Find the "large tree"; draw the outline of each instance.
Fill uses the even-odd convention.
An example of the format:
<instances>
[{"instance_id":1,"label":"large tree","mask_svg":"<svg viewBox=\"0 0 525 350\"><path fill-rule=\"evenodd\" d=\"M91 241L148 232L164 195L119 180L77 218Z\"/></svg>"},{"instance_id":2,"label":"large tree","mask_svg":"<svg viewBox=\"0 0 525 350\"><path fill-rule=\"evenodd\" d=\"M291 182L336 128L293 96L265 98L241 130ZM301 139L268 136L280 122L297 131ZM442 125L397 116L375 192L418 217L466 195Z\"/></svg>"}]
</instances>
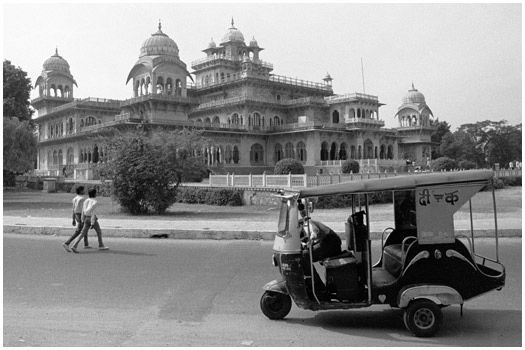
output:
<instances>
[{"instance_id":1,"label":"large tree","mask_svg":"<svg viewBox=\"0 0 525 350\"><path fill-rule=\"evenodd\" d=\"M502 123L498 125L498 127L488 131L489 137L486 147L487 153L487 160L491 166L496 163L499 163L501 167L505 167L510 162L521 161L522 157L522 125L521 123L515 126L504 125L506 123Z\"/></svg>"},{"instance_id":2,"label":"large tree","mask_svg":"<svg viewBox=\"0 0 525 350\"><path fill-rule=\"evenodd\" d=\"M3 117L3 165L4 177L8 174L19 174L34 169L36 160L37 148L37 142L33 132L33 126L27 121L19 121L18 118L7 118Z\"/></svg>"},{"instance_id":3,"label":"large tree","mask_svg":"<svg viewBox=\"0 0 525 350\"><path fill-rule=\"evenodd\" d=\"M112 197L125 209L133 214L142 214L150 212L162 215L176 200L178 186L184 179L193 177L206 171L206 167L202 158L197 155L195 151L201 149L207 142L202 133L185 129L179 130L155 129L146 127L144 128L133 128L123 131L119 131L98 140L99 148L107 149L107 157L100 165L99 170L101 177L112 181L113 187Z\"/></svg>"},{"instance_id":4,"label":"large tree","mask_svg":"<svg viewBox=\"0 0 525 350\"><path fill-rule=\"evenodd\" d=\"M27 73L19 67L15 67L9 60L4 60L3 67L3 110L4 118L17 118L21 121L28 121L32 123L31 119L34 111L30 106L30 94L32 87L31 80L27 77Z\"/></svg>"},{"instance_id":5,"label":"large tree","mask_svg":"<svg viewBox=\"0 0 525 350\"><path fill-rule=\"evenodd\" d=\"M432 159L436 159L444 156L440 151L440 145L446 135L450 134L450 125L445 121L440 122L438 118L437 120L431 120L431 125L437 126L437 130L431 136L431 142L435 143L432 147Z\"/></svg>"}]
</instances>

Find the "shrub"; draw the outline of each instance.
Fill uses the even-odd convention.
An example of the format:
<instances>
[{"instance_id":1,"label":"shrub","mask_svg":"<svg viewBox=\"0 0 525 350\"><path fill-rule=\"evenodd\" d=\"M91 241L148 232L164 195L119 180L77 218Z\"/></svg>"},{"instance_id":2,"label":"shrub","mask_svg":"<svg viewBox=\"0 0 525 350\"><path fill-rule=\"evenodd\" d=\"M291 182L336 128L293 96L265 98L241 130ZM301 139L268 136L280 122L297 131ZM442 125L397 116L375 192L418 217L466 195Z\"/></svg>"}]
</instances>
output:
<instances>
[{"instance_id":1,"label":"shrub","mask_svg":"<svg viewBox=\"0 0 525 350\"><path fill-rule=\"evenodd\" d=\"M435 159L437 160L432 161L432 170L435 171L444 171L442 170L449 171L454 169L458 167L457 166L456 161L447 157L442 157L440 158Z\"/></svg>"},{"instance_id":2,"label":"shrub","mask_svg":"<svg viewBox=\"0 0 525 350\"><path fill-rule=\"evenodd\" d=\"M359 163L358 161L351 159L347 159L349 160L344 161L341 167L342 174L343 173L355 173L353 174L359 173L360 168Z\"/></svg>"},{"instance_id":3,"label":"shrub","mask_svg":"<svg viewBox=\"0 0 525 350\"><path fill-rule=\"evenodd\" d=\"M303 165L298 161L294 159L290 158L285 158L276 163L274 170L274 174L277 175L286 175L290 173L293 174L303 174L305 173Z\"/></svg>"},{"instance_id":4,"label":"shrub","mask_svg":"<svg viewBox=\"0 0 525 350\"><path fill-rule=\"evenodd\" d=\"M477 164L474 162L467 160L461 160L460 162L459 160L458 167L461 169L468 170L472 169L476 169L477 168Z\"/></svg>"},{"instance_id":5,"label":"shrub","mask_svg":"<svg viewBox=\"0 0 525 350\"><path fill-rule=\"evenodd\" d=\"M202 204L222 206L242 206L242 190L230 189L216 189L204 188L182 187L178 187L177 202L191 204Z\"/></svg>"}]
</instances>

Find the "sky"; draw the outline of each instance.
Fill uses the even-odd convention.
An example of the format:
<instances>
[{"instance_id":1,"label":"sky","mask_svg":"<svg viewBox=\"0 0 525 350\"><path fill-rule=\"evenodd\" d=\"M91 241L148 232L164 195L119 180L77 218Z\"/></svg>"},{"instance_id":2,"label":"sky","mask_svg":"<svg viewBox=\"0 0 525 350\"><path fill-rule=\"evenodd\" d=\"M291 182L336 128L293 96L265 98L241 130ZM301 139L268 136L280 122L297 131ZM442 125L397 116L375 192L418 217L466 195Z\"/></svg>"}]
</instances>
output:
<instances>
[{"instance_id":1,"label":"sky","mask_svg":"<svg viewBox=\"0 0 525 350\"><path fill-rule=\"evenodd\" d=\"M78 85L74 92L74 98L96 97L114 99L132 98L132 84L126 85L126 77L138 59L142 43L158 30L159 19L162 24L162 31L177 43L181 59L192 73L191 62L205 57L204 50L212 38L218 45L234 19L234 26L243 33L247 45L253 37L263 49L259 58L274 65L274 74L321 83L328 72L333 77L334 94L365 93L375 95L384 106L380 107L379 116L388 128L399 125L395 115L412 83L425 97L434 117L451 125L451 132L463 124L486 120L507 120L511 126L522 122L522 3L518 2L504 4L496 3L386 3L364 4L346 2L322 3L184 3L176 2L151 4L128 2L106 4L97 2L28 3L3 1L3 58L26 71L33 84L41 73L43 62L57 51L69 63L71 72ZM32 99L38 95L33 89Z\"/></svg>"}]
</instances>

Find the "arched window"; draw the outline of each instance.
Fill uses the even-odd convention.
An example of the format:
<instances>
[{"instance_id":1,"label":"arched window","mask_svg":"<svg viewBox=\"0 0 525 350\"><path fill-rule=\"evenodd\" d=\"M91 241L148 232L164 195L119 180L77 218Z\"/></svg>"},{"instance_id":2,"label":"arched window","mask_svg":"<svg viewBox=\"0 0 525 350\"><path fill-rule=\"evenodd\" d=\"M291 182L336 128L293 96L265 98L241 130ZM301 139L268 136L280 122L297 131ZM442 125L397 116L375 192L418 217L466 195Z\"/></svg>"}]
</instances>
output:
<instances>
[{"instance_id":1,"label":"arched window","mask_svg":"<svg viewBox=\"0 0 525 350\"><path fill-rule=\"evenodd\" d=\"M200 119L198 119L194 122L197 124L201 124L202 123L202 119L198 118Z\"/></svg>"},{"instance_id":2,"label":"arched window","mask_svg":"<svg viewBox=\"0 0 525 350\"><path fill-rule=\"evenodd\" d=\"M173 93L173 82L172 78L168 78L166 81L166 89L167 95L172 95Z\"/></svg>"},{"instance_id":3,"label":"arched window","mask_svg":"<svg viewBox=\"0 0 525 350\"><path fill-rule=\"evenodd\" d=\"M278 126L282 124L280 118L278 116L274 116L274 124L273 122L274 126Z\"/></svg>"},{"instance_id":4,"label":"arched window","mask_svg":"<svg viewBox=\"0 0 525 350\"><path fill-rule=\"evenodd\" d=\"M328 160L329 156L329 146L327 142L323 142L321 145L320 155L321 157L321 161L325 161Z\"/></svg>"},{"instance_id":5,"label":"arched window","mask_svg":"<svg viewBox=\"0 0 525 350\"><path fill-rule=\"evenodd\" d=\"M232 160L232 150L230 145L227 145L225 149L225 156L224 156L226 164L231 164Z\"/></svg>"},{"instance_id":6,"label":"arched window","mask_svg":"<svg viewBox=\"0 0 525 350\"><path fill-rule=\"evenodd\" d=\"M211 123L211 120L208 116L206 119L205 117L204 123L209 124Z\"/></svg>"},{"instance_id":7,"label":"arched window","mask_svg":"<svg viewBox=\"0 0 525 350\"><path fill-rule=\"evenodd\" d=\"M99 151L98 146L96 146L94 147L93 156L93 163L98 163L99 159Z\"/></svg>"},{"instance_id":8,"label":"arched window","mask_svg":"<svg viewBox=\"0 0 525 350\"><path fill-rule=\"evenodd\" d=\"M55 149L53 152L53 162L52 164L54 165L58 165L58 153Z\"/></svg>"},{"instance_id":9,"label":"arched window","mask_svg":"<svg viewBox=\"0 0 525 350\"><path fill-rule=\"evenodd\" d=\"M282 147L280 143L278 143L275 145L274 152L274 162L277 162L283 159L283 154Z\"/></svg>"},{"instance_id":10,"label":"arched window","mask_svg":"<svg viewBox=\"0 0 525 350\"><path fill-rule=\"evenodd\" d=\"M85 126L87 126L96 125L97 121L96 120L93 116L89 116L86 120Z\"/></svg>"},{"instance_id":11,"label":"arched window","mask_svg":"<svg viewBox=\"0 0 525 350\"><path fill-rule=\"evenodd\" d=\"M72 147L69 147L67 151L66 162L66 164L74 164L74 151Z\"/></svg>"},{"instance_id":12,"label":"arched window","mask_svg":"<svg viewBox=\"0 0 525 350\"><path fill-rule=\"evenodd\" d=\"M253 115L253 124L251 125L256 126L261 126L261 115L259 113L255 112Z\"/></svg>"},{"instance_id":13,"label":"arched window","mask_svg":"<svg viewBox=\"0 0 525 350\"><path fill-rule=\"evenodd\" d=\"M58 163L56 164L60 165L64 164L63 157L63 153L61 148L58 152Z\"/></svg>"},{"instance_id":14,"label":"arched window","mask_svg":"<svg viewBox=\"0 0 525 350\"><path fill-rule=\"evenodd\" d=\"M373 149L373 144L371 140L369 139L367 139L364 143L364 159L370 159L374 158Z\"/></svg>"},{"instance_id":15,"label":"arched window","mask_svg":"<svg viewBox=\"0 0 525 350\"><path fill-rule=\"evenodd\" d=\"M304 144L302 141L297 144L297 160L301 162L301 163L305 163L307 159L305 142Z\"/></svg>"},{"instance_id":16,"label":"arched window","mask_svg":"<svg viewBox=\"0 0 525 350\"><path fill-rule=\"evenodd\" d=\"M217 116L216 115L213 119L213 123L216 124L220 124L220 118Z\"/></svg>"},{"instance_id":17,"label":"arched window","mask_svg":"<svg viewBox=\"0 0 525 350\"><path fill-rule=\"evenodd\" d=\"M231 118L231 123L235 125L239 125L240 124L240 120L239 115L240 114L234 113Z\"/></svg>"},{"instance_id":18,"label":"arched window","mask_svg":"<svg viewBox=\"0 0 525 350\"><path fill-rule=\"evenodd\" d=\"M157 78L156 89L156 93L159 94L165 94L164 84L164 80L163 77L159 77Z\"/></svg>"},{"instance_id":19,"label":"arched window","mask_svg":"<svg viewBox=\"0 0 525 350\"><path fill-rule=\"evenodd\" d=\"M352 159L356 159L356 148L353 144L350 148L350 158Z\"/></svg>"},{"instance_id":20,"label":"arched window","mask_svg":"<svg viewBox=\"0 0 525 350\"><path fill-rule=\"evenodd\" d=\"M385 159L386 154L385 153L385 145L381 145L380 147L380 151L379 158L381 159Z\"/></svg>"},{"instance_id":21,"label":"arched window","mask_svg":"<svg viewBox=\"0 0 525 350\"><path fill-rule=\"evenodd\" d=\"M332 114L332 123L337 124L339 123L339 112L337 110L333 110L335 111Z\"/></svg>"},{"instance_id":22,"label":"arched window","mask_svg":"<svg viewBox=\"0 0 525 350\"><path fill-rule=\"evenodd\" d=\"M336 160L337 152L337 145L334 141L331 145L330 152L330 160Z\"/></svg>"},{"instance_id":23,"label":"arched window","mask_svg":"<svg viewBox=\"0 0 525 350\"><path fill-rule=\"evenodd\" d=\"M347 156L346 143L342 143L340 146L339 155L339 159L342 160L346 160L347 158Z\"/></svg>"},{"instance_id":24,"label":"arched window","mask_svg":"<svg viewBox=\"0 0 525 350\"><path fill-rule=\"evenodd\" d=\"M233 161L235 164L239 164L238 163L240 159L240 155L239 150L237 146L234 146L233 153Z\"/></svg>"},{"instance_id":25,"label":"arched window","mask_svg":"<svg viewBox=\"0 0 525 350\"><path fill-rule=\"evenodd\" d=\"M250 152L250 161L251 165L264 165L264 151L263 146L257 143L253 145L252 146Z\"/></svg>"}]
</instances>

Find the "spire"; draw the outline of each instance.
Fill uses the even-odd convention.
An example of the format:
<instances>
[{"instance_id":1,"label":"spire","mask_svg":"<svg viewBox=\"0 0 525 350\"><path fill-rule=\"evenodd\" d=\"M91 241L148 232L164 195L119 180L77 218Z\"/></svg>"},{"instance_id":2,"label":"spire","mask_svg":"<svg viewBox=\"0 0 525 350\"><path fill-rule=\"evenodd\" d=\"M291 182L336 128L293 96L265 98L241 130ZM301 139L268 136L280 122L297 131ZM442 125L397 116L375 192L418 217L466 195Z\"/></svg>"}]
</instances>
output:
<instances>
[{"instance_id":1,"label":"spire","mask_svg":"<svg viewBox=\"0 0 525 350\"><path fill-rule=\"evenodd\" d=\"M412 90L416 90L414 86L414 82L412 80Z\"/></svg>"},{"instance_id":2,"label":"spire","mask_svg":"<svg viewBox=\"0 0 525 350\"><path fill-rule=\"evenodd\" d=\"M59 56L58 51L58 47L56 47L55 54L57 56Z\"/></svg>"},{"instance_id":3,"label":"spire","mask_svg":"<svg viewBox=\"0 0 525 350\"><path fill-rule=\"evenodd\" d=\"M232 15L232 21L231 22L232 28L236 28L234 26L234 19Z\"/></svg>"},{"instance_id":4,"label":"spire","mask_svg":"<svg viewBox=\"0 0 525 350\"><path fill-rule=\"evenodd\" d=\"M159 19L158 29L160 33L161 31L162 33L161 28L162 27L160 18Z\"/></svg>"}]
</instances>

